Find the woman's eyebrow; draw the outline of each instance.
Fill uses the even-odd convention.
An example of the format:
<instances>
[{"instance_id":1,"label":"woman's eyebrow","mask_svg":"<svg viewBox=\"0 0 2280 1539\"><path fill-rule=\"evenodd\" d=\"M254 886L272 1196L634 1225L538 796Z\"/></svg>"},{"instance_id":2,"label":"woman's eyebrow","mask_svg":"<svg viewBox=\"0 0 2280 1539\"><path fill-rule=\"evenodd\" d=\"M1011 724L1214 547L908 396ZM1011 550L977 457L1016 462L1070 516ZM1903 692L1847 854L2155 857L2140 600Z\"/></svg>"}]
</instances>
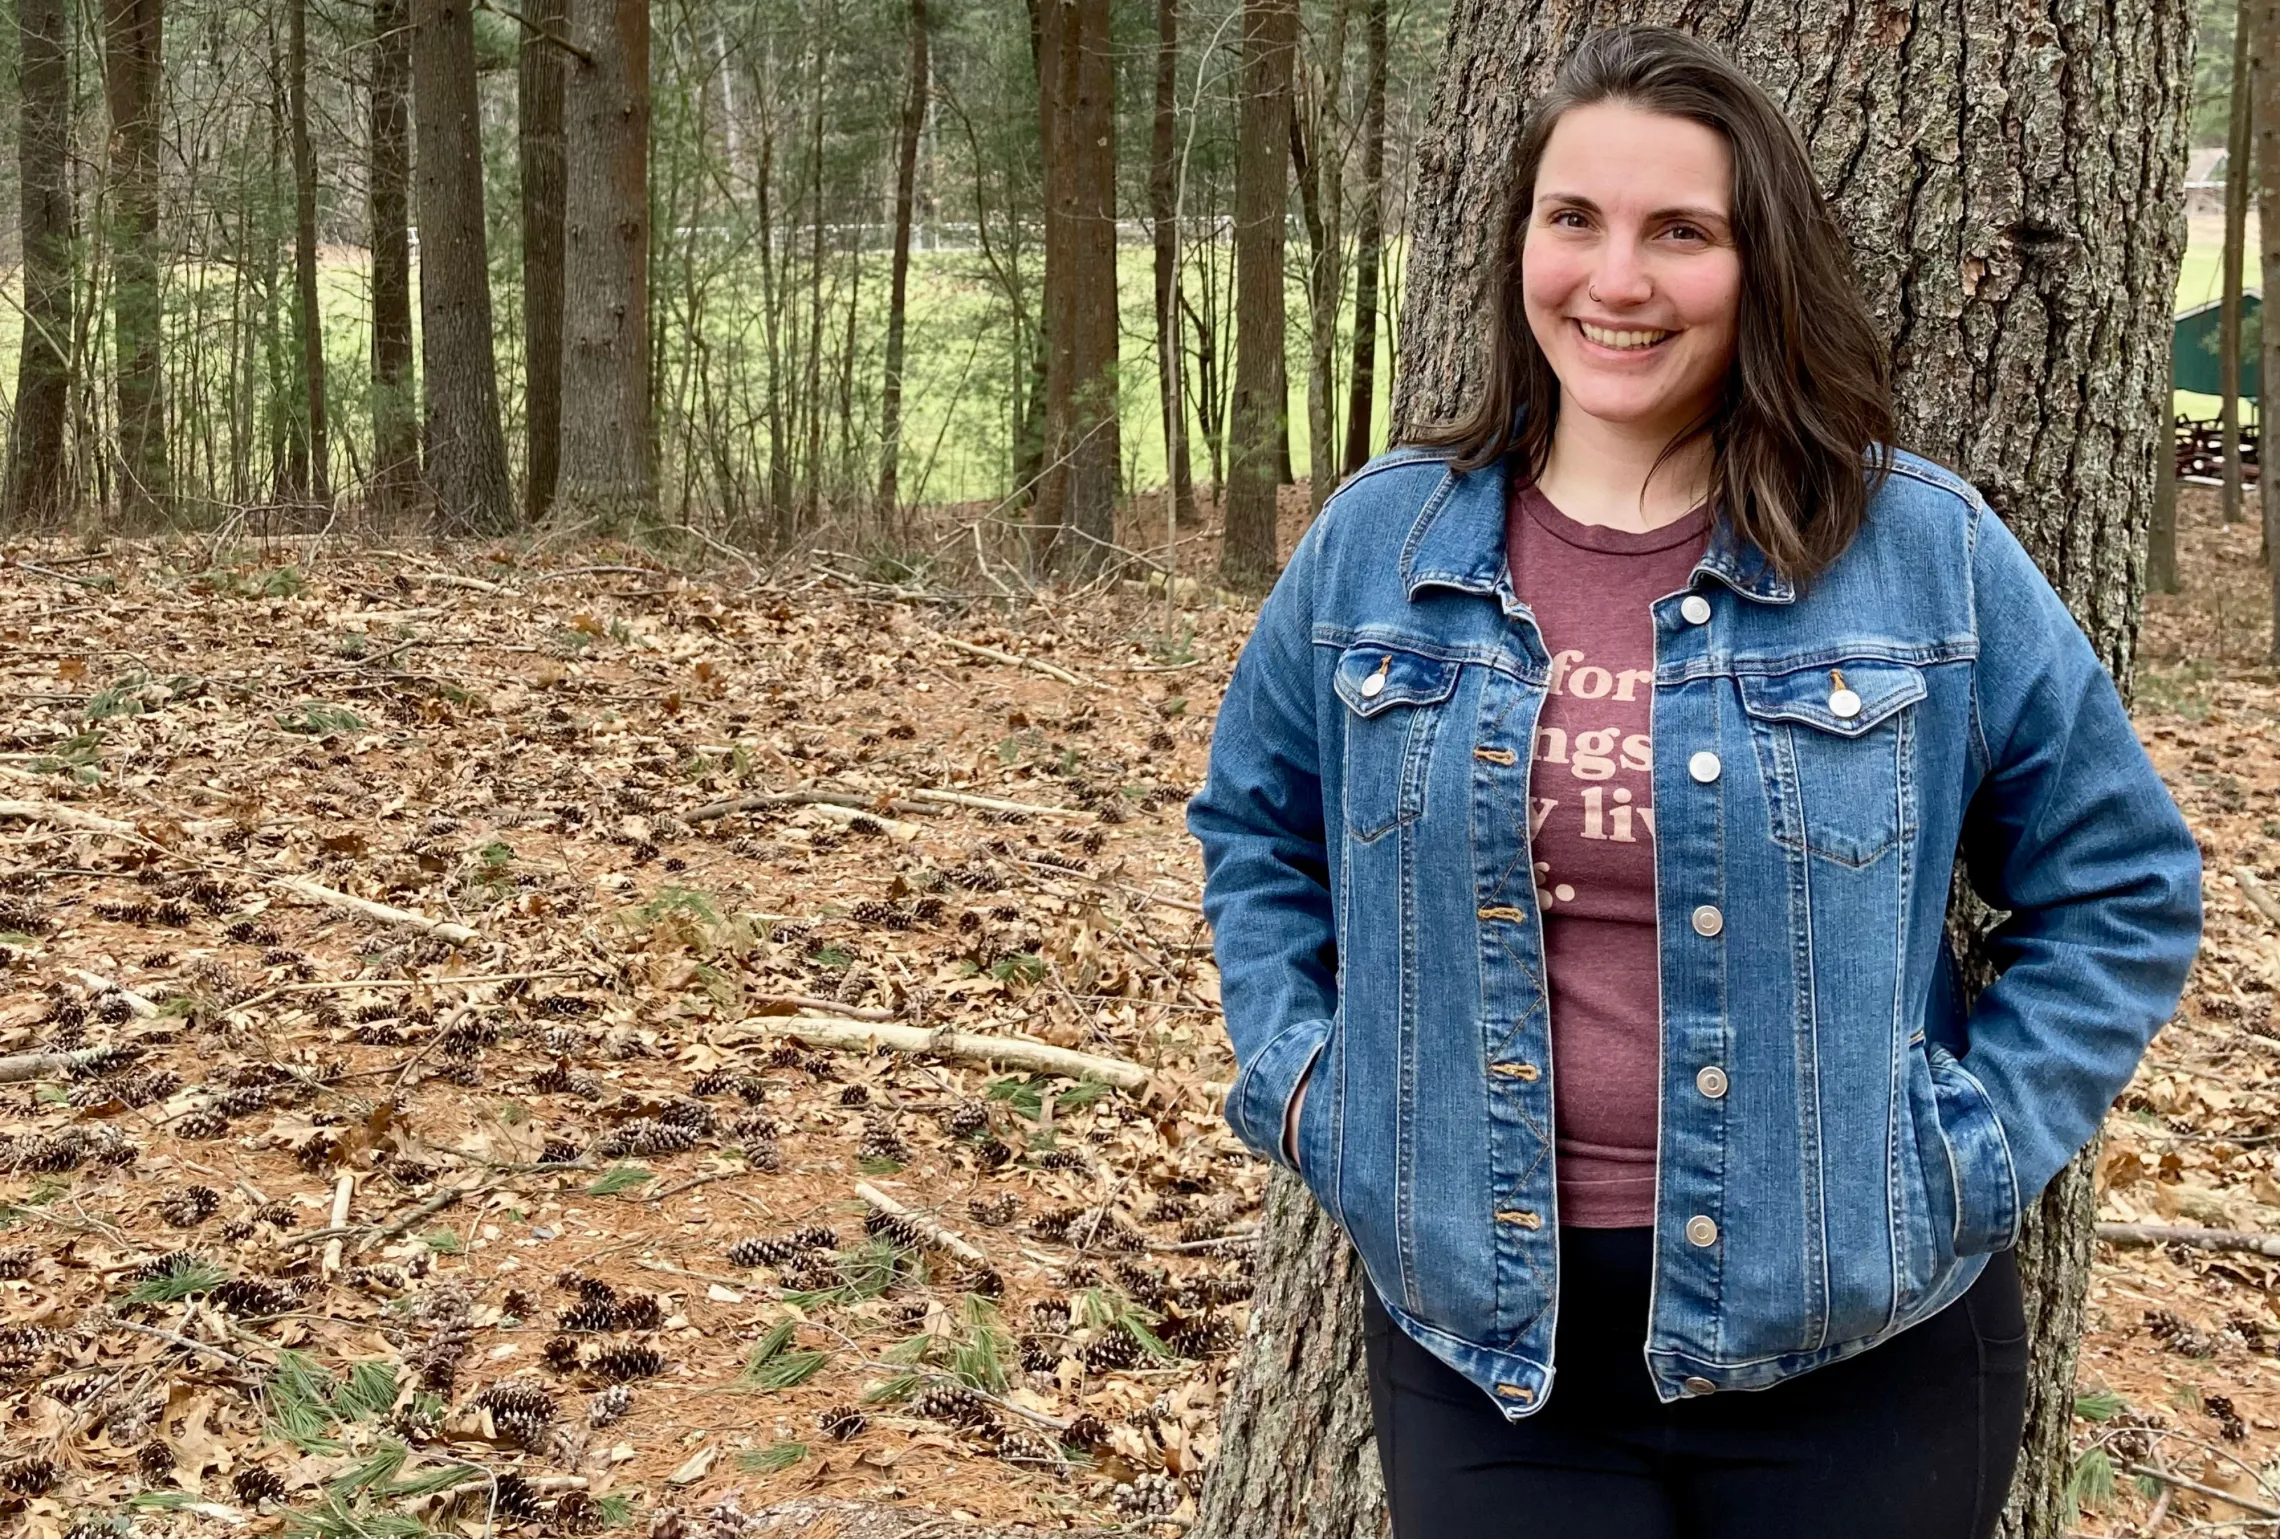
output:
<instances>
[{"instance_id":1,"label":"woman's eyebrow","mask_svg":"<svg viewBox=\"0 0 2280 1539\"><path fill-rule=\"evenodd\" d=\"M1720 210L1702 206L1680 205L1653 210L1647 217L1651 219L1682 218L1722 224L1727 222L1728 216ZM1585 195L1553 191L1538 194L1535 203L1556 202L1573 206L1594 214L1602 212L1598 204Z\"/></svg>"}]
</instances>

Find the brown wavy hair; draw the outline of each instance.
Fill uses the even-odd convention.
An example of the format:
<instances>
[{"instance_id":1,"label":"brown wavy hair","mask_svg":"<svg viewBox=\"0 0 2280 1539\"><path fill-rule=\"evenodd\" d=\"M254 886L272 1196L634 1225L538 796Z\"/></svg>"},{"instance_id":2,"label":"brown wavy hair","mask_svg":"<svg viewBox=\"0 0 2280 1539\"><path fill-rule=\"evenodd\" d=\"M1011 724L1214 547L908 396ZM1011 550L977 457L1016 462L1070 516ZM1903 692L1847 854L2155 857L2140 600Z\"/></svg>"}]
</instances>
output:
<instances>
[{"instance_id":1,"label":"brown wavy hair","mask_svg":"<svg viewBox=\"0 0 2280 1539\"><path fill-rule=\"evenodd\" d=\"M1453 467L1468 472L1515 453L1531 478L1543 472L1559 415L1560 384L1528 325L1522 291L1522 254L1541 159L1555 125L1572 108L1609 102L1696 122L1720 134L1732 152L1733 220L1742 274L1735 357L1718 401L1665 446L1654 467L1706 432L1713 442L1710 503L1786 577L1800 586L1839 558L1865 519L1867 503L1889 470L1887 443L1894 431L1889 358L1855 283L1852 262L1793 125L1763 90L1714 48L1673 29L1641 26L1599 31L1585 37L1529 118L1516 144L1500 237L1505 257L1491 275L1490 379L1478 398L1456 420L1418 425L1403 442L1456 449Z\"/></svg>"}]
</instances>

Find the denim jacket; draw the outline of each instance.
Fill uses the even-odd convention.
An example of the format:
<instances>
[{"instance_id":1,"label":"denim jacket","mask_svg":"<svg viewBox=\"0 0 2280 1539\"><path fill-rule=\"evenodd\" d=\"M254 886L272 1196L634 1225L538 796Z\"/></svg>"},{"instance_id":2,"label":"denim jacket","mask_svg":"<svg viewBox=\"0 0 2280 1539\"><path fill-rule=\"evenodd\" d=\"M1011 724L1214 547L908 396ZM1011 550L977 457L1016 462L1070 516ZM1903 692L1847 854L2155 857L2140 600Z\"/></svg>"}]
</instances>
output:
<instances>
[{"instance_id":1,"label":"denim jacket","mask_svg":"<svg viewBox=\"0 0 2280 1539\"><path fill-rule=\"evenodd\" d=\"M1898 450L1855 541L1831 568L1800 590L1719 519L1686 588L1655 600L1652 722L1660 1046L1653 1286L1642 1351L1660 1400L1763 1387L1873 1347L1954 1301L2019 1233L2023 1212L2094 1132L2177 999L2200 937L2200 863L2195 843L2082 631L1975 488L1939 466ZM1201 843L1225 1020L1239 1066L1224 1113L1244 1145L1279 1165L1288 1103L1304 1077L1295 1170L1349 1236L1394 1321L1518 1420L1548 1402L1559 1291L1550 1017L1526 812L1547 649L1506 568L1506 469L1456 474L1442 451L1406 448L1378 457L1343 485L1297 544L1231 674L1187 827ZM1966 1010L1944 926L1955 862L2003 918L1990 943L1999 978Z\"/></svg>"}]
</instances>

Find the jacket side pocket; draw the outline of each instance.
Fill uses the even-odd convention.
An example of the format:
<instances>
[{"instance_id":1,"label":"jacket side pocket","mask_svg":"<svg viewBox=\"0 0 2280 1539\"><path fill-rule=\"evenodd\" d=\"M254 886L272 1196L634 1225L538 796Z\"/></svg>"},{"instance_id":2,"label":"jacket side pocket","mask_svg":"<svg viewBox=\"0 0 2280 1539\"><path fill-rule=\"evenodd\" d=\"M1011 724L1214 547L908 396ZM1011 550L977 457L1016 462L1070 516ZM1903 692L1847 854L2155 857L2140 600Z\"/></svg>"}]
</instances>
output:
<instances>
[{"instance_id":1,"label":"jacket side pocket","mask_svg":"<svg viewBox=\"0 0 2280 1539\"><path fill-rule=\"evenodd\" d=\"M1943 1046L1929 1042L1927 1049L1937 1109L1954 1183L1954 1252L1959 1257L2011 1248L2018 1236L2022 1205L2008 1140L1981 1081Z\"/></svg>"},{"instance_id":2,"label":"jacket side pocket","mask_svg":"<svg viewBox=\"0 0 2280 1539\"><path fill-rule=\"evenodd\" d=\"M1249 1149L1276 1164L1301 1174L1285 1156L1281 1140L1290 1100L1302 1075L1329 1041L1331 1021L1317 1018L1290 1023L1241 1067L1228 1093L1224 1116L1231 1129Z\"/></svg>"}]
</instances>

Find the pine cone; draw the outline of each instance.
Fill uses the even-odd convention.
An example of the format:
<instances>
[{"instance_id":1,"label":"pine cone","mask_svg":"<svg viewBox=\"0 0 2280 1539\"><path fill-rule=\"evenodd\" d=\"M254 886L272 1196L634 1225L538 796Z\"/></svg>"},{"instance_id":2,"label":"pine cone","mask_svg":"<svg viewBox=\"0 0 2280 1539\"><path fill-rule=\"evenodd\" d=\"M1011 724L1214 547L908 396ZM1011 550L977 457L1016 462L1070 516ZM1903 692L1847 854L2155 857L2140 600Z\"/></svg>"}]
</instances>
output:
<instances>
[{"instance_id":1,"label":"pine cone","mask_svg":"<svg viewBox=\"0 0 2280 1539\"><path fill-rule=\"evenodd\" d=\"M558 1330L568 1333L601 1333L615 1330L619 1323L618 1312L614 1304L606 1300L588 1299L559 1315L557 1325Z\"/></svg>"},{"instance_id":2,"label":"pine cone","mask_svg":"<svg viewBox=\"0 0 2280 1539\"><path fill-rule=\"evenodd\" d=\"M298 1307L300 1300L296 1292L256 1278L239 1277L220 1283L208 1295L209 1302L228 1313L244 1316L273 1316L289 1313Z\"/></svg>"},{"instance_id":3,"label":"pine cone","mask_svg":"<svg viewBox=\"0 0 2280 1539\"><path fill-rule=\"evenodd\" d=\"M615 1158L628 1155L653 1156L677 1154L695 1148L698 1137L686 1127L649 1118L638 1118L627 1122L605 1134L596 1147L597 1153L606 1158Z\"/></svg>"},{"instance_id":4,"label":"pine cone","mask_svg":"<svg viewBox=\"0 0 2280 1539\"><path fill-rule=\"evenodd\" d=\"M171 1484L175 1463L172 1449L161 1439L153 1437L138 1448L136 1460L138 1472L145 1485L158 1486Z\"/></svg>"},{"instance_id":5,"label":"pine cone","mask_svg":"<svg viewBox=\"0 0 2280 1539\"><path fill-rule=\"evenodd\" d=\"M282 1505L285 1497L285 1482L276 1472L260 1466L246 1466L233 1476L232 1487L240 1502L245 1506L258 1509L263 1502Z\"/></svg>"},{"instance_id":6,"label":"pine cone","mask_svg":"<svg viewBox=\"0 0 2280 1539\"><path fill-rule=\"evenodd\" d=\"M28 1276L40 1253L34 1245L27 1243L0 1249L0 1280L19 1280Z\"/></svg>"},{"instance_id":7,"label":"pine cone","mask_svg":"<svg viewBox=\"0 0 2280 1539\"><path fill-rule=\"evenodd\" d=\"M874 1207L866 1213L862 1224L866 1233L876 1238L886 1240L900 1248L914 1250L923 1248L927 1242L924 1232L906 1215L890 1213Z\"/></svg>"},{"instance_id":8,"label":"pine cone","mask_svg":"<svg viewBox=\"0 0 2280 1539\"><path fill-rule=\"evenodd\" d=\"M986 1103L978 1100L965 1100L956 1105L944 1118L945 1133L954 1138L965 1138L988 1132L990 1124Z\"/></svg>"},{"instance_id":9,"label":"pine cone","mask_svg":"<svg viewBox=\"0 0 2280 1539\"><path fill-rule=\"evenodd\" d=\"M997 1425L995 1409L985 1400L970 1389L958 1384L937 1384L917 1392L908 1403L909 1413L917 1417L945 1422L953 1425L978 1428Z\"/></svg>"},{"instance_id":10,"label":"pine cone","mask_svg":"<svg viewBox=\"0 0 2280 1539\"><path fill-rule=\"evenodd\" d=\"M1041 1336L1025 1334L1018 1339L1018 1361L1025 1372L1051 1373L1056 1370L1063 1354L1060 1346Z\"/></svg>"},{"instance_id":11,"label":"pine cone","mask_svg":"<svg viewBox=\"0 0 2280 1539\"><path fill-rule=\"evenodd\" d=\"M1001 1192L986 1198L970 1198L967 1206L969 1215L977 1222L987 1227L1003 1227L1017 1215L1020 1205L1018 1197L1010 1192Z\"/></svg>"},{"instance_id":12,"label":"pine cone","mask_svg":"<svg viewBox=\"0 0 2280 1539\"><path fill-rule=\"evenodd\" d=\"M994 1451L997 1457L1008 1462L1056 1464L1063 1461L1057 1444L1038 1435L1022 1431L1009 1431L998 1440Z\"/></svg>"},{"instance_id":13,"label":"pine cone","mask_svg":"<svg viewBox=\"0 0 2280 1539\"><path fill-rule=\"evenodd\" d=\"M1115 1329L1091 1342L1083 1349L1082 1360L1088 1372L1108 1372L1131 1368L1139 1359L1143 1351L1138 1340L1122 1329Z\"/></svg>"},{"instance_id":14,"label":"pine cone","mask_svg":"<svg viewBox=\"0 0 2280 1539\"><path fill-rule=\"evenodd\" d=\"M659 1376L667 1369L665 1359L655 1348L638 1345L611 1347L596 1356L589 1365L590 1371L603 1378L618 1382Z\"/></svg>"},{"instance_id":15,"label":"pine cone","mask_svg":"<svg viewBox=\"0 0 2280 1539\"><path fill-rule=\"evenodd\" d=\"M570 1373L579 1366L580 1344L570 1335L558 1335L549 1339L543 1349L543 1356L549 1368L558 1373Z\"/></svg>"},{"instance_id":16,"label":"pine cone","mask_svg":"<svg viewBox=\"0 0 2280 1539\"><path fill-rule=\"evenodd\" d=\"M663 1324L664 1314L662 1303L655 1294L637 1293L629 1296L620 1303L617 1311L619 1328L636 1331L655 1330Z\"/></svg>"},{"instance_id":17,"label":"pine cone","mask_svg":"<svg viewBox=\"0 0 2280 1539\"><path fill-rule=\"evenodd\" d=\"M724 1068L719 1068L701 1074L693 1082L689 1091L692 1096L705 1097L732 1093L737 1087L740 1077L737 1071Z\"/></svg>"},{"instance_id":18,"label":"pine cone","mask_svg":"<svg viewBox=\"0 0 2280 1539\"><path fill-rule=\"evenodd\" d=\"M825 1409L818 1418L820 1428L828 1436L838 1441L847 1441L859 1434L867 1424L867 1419L863 1412L853 1406L839 1405Z\"/></svg>"},{"instance_id":19,"label":"pine cone","mask_svg":"<svg viewBox=\"0 0 2280 1539\"><path fill-rule=\"evenodd\" d=\"M547 1138L544 1143L538 1161L542 1164L569 1164L578 1160L582 1152L578 1145L562 1138Z\"/></svg>"},{"instance_id":20,"label":"pine cone","mask_svg":"<svg viewBox=\"0 0 2280 1539\"><path fill-rule=\"evenodd\" d=\"M597 1393L588 1404L588 1424L595 1428L607 1427L622 1419L628 1412L631 1402L631 1390L626 1384L618 1383Z\"/></svg>"},{"instance_id":21,"label":"pine cone","mask_svg":"<svg viewBox=\"0 0 2280 1539\"><path fill-rule=\"evenodd\" d=\"M1109 1430L1099 1417L1089 1412L1074 1417L1061 1435L1061 1441L1066 1445L1089 1451L1105 1447Z\"/></svg>"}]
</instances>

